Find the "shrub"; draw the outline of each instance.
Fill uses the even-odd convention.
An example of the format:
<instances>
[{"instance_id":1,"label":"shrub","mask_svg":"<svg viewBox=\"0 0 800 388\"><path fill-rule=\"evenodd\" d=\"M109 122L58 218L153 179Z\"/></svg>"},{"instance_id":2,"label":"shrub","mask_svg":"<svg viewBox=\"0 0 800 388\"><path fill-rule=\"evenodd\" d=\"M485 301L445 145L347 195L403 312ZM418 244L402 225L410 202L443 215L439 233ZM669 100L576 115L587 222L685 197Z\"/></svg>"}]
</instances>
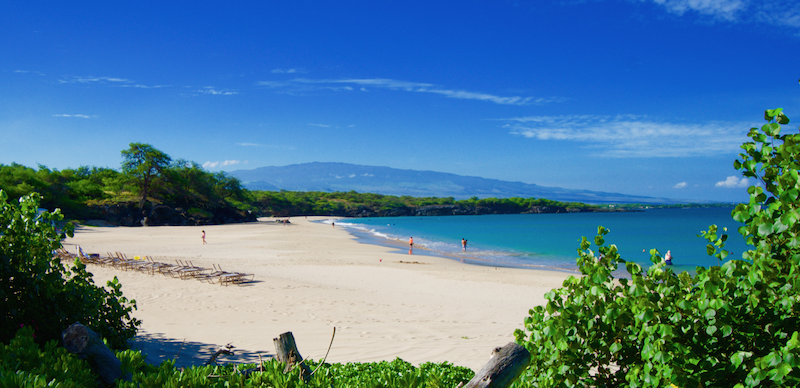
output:
<instances>
[{"instance_id":1,"label":"shrub","mask_svg":"<svg viewBox=\"0 0 800 388\"><path fill-rule=\"evenodd\" d=\"M122 296L117 278L108 283L109 290L95 286L92 277L83 264L77 261L67 269L53 253L62 247L60 242L67 234L72 235L71 225L67 225L64 232L58 233L53 225L64 218L59 211L39 213L38 209L40 197L35 193L21 197L18 205L7 202L7 195L0 189L0 305L0 342L7 343L21 326L33 329L37 344L44 344L51 340L60 340L61 332L71 324L78 321L88 326L107 340L112 347L121 348L126 347L126 341L134 336L140 322L129 315L135 307L135 302Z\"/></svg>"},{"instance_id":2,"label":"shrub","mask_svg":"<svg viewBox=\"0 0 800 388\"><path fill-rule=\"evenodd\" d=\"M264 362L263 371L245 375L240 372L257 366L252 364L215 366L196 366L185 368L175 368L173 360L168 360L156 366L145 363L143 353L131 350L126 350L115 353L122 363L123 370L132 374L131 381L117 381L116 386L123 388L172 387L239 387L336 388L451 388L467 381L474 375L468 368L454 366L446 362L440 364L426 363L416 367L400 359L388 362L333 364L322 364L309 360L305 360L316 372L307 383L302 380L298 368L284 374L284 364L272 359ZM33 341L33 329L23 327L9 345L0 344L0 387L34 386L85 387L96 386L95 378L88 364L51 341L42 349Z\"/></svg>"},{"instance_id":3,"label":"shrub","mask_svg":"<svg viewBox=\"0 0 800 388\"><path fill-rule=\"evenodd\" d=\"M732 214L734 219L746 224L739 231L752 247L742 257L708 269L698 267L694 278L686 273L674 274L655 249L650 252L653 265L646 269L621 259L615 245L606 245L607 228L599 227L593 246L585 237L582 241L577 262L583 277L569 277L561 288L547 293L548 304L532 309L525 321L525 329L515 331L516 340L532 353L531 365L518 383L517 387L606 386L654 387L670 386L687 387L711 386L724 387L788 386L800 384L800 279L800 252L798 240L800 229L798 163L800 152L800 134L780 135L781 125L790 122L780 109L766 111L767 125L749 130L752 141L742 145L743 152L733 165L747 177L760 179L763 186L749 187L750 201L737 206ZM723 249L726 237L713 225L701 235L708 241L708 253L724 260L730 253ZM611 275L620 266L625 266L631 279L616 279Z\"/></svg>"}]
</instances>

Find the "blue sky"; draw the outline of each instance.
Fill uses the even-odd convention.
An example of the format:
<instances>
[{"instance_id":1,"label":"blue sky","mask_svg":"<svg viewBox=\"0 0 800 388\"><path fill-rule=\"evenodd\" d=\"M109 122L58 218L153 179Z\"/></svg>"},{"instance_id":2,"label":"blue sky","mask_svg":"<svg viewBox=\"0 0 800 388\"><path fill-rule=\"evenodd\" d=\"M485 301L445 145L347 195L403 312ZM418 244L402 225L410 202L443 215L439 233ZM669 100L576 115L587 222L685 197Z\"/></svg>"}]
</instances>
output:
<instances>
[{"instance_id":1,"label":"blue sky","mask_svg":"<svg viewBox=\"0 0 800 388\"><path fill-rule=\"evenodd\" d=\"M785 129L795 131L800 120L800 6L796 1L692 0L503 1L440 2L394 1L354 2L134 2L6 2L0 6L0 162L61 169L88 166L119 168L122 151L132 142L149 143L173 157L199 162L212 172L319 161L438 171L543 185L690 200L739 201L747 199L739 173L731 167L749 128L763 123L763 109L782 107L793 122Z\"/></svg>"}]
</instances>

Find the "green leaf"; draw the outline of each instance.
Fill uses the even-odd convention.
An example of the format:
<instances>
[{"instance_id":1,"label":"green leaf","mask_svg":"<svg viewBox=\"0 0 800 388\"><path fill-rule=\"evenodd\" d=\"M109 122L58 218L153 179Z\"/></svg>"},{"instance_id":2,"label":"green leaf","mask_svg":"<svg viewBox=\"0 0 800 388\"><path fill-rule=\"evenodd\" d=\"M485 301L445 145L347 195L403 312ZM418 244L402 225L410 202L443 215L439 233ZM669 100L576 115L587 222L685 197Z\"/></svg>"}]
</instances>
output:
<instances>
[{"instance_id":1,"label":"green leaf","mask_svg":"<svg viewBox=\"0 0 800 388\"><path fill-rule=\"evenodd\" d=\"M758 227L758 234L762 236L766 236L772 234L774 230L774 227L772 223L768 222L762 222Z\"/></svg>"},{"instance_id":2,"label":"green leaf","mask_svg":"<svg viewBox=\"0 0 800 388\"><path fill-rule=\"evenodd\" d=\"M723 337L727 337L731 335L733 330L731 326L729 325L725 325L721 328L723 335Z\"/></svg>"},{"instance_id":3,"label":"green leaf","mask_svg":"<svg viewBox=\"0 0 800 388\"><path fill-rule=\"evenodd\" d=\"M746 359L750 358L753 354L752 352L742 351L738 351L731 356L731 361L734 365L734 366L738 368Z\"/></svg>"}]
</instances>

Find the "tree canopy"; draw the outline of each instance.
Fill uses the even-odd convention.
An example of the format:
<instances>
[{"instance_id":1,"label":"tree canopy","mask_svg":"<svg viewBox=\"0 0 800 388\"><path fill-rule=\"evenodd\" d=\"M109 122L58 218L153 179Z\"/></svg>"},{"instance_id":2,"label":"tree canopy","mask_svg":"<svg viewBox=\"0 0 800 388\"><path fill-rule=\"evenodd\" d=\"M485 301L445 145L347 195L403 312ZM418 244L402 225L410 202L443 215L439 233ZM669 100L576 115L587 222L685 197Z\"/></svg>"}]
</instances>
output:
<instances>
[{"instance_id":1,"label":"tree canopy","mask_svg":"<svg viewBox=\"0 0 800 388\"><path fill-rule=\"evenodd\" d=\"M140 143L130 143L130 148L126 150L121 151L123 157L122 168L122 172L129 177L135 185L141 196L139 204L139 209L143 208L151 188L159 183L160 178L162 178L165 170L169 167L171 160L170 156L155 148L148 144Z\"/></svg>"}]
</instances>

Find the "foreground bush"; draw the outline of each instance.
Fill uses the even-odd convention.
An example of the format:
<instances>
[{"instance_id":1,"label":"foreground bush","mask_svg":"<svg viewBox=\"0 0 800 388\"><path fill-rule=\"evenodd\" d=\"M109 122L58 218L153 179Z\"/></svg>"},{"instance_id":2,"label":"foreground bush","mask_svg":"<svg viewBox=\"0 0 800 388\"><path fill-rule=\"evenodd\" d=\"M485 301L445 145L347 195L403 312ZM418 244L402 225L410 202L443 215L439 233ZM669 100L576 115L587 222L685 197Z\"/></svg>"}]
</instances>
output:
<instances>
[{"instance_id":1,"label":"foreground bush","mask_svg":"<svg viewBox=\"0 0 800 388\"><path fill-rule=\"evenodd\" d=\"M517 341L532 352L531 365L516 386L524 387L614 387L619 386L642 387L706 387L798 386L800 380L800 239L798 159L800 155L800 134L780 135L781 125L790 122L780 109L766 111L767 125L749 130L749 136L754 140L741 146L744 151L734 165L744 176L759 179L761 185L749 187L750 202L738 205L732 214L734 219L745 224L739 231L753 248L743 254L743 260L730 260L720 267L698 268L694 278L686 273L674 274L656 250L651 251L652 266L646 269L620 258L616 245L605 245L606 228L599 227L594 249L584 237L579 252L578 264L583 277L566 279L563 288L549 292L547 306L533 308L525 322L525 330L516 331ZM713 225L703 235L708 241L708 252L722 260L730 254L722 249L727 237ZM631 279L615 279L611 274L624 265Z\"/></svg>"},{"instance_id":2,"label":"foreground bush","mask_svg":"<svg viewBox=\"0 0 800 388\"><path fill-rule=\"evenodd\" d=\"M256 372L246 376L240 372L257 365L196 366L184 369L174 368L174 361L169 360L157 366L144 363L144 355L137 351L125 350L116 353L125 371L131 373L132 381L117 381L117 387L250 387L369 388L388 387L411 388L452 388L474 376L470 369L446 363L426 363L416 367L400 359L389 362L334 364L320 364L307 360L312 370L317 369L307 385L301 378L298 369L284 375L284 364L274 360L264 362L264 372ZM0 387L36 386L81 387L96 387L95 378L88 364L57 345L57 341L50 341L41 349L33 340L33 330L26 328L19 331L9 345L0 345Z\"/></svg>"},{"instance_id":3,"label":"foreground bush","mask_svg":"<svg viewBox=\"0 0 800 388\"><path fill-rule=\"evenodd\" d=\"M108 283L108 289L95 286L91 275L79 261L67 269L53 253L62 247L60 242L66 235L55 230L54 224L63 218L59 211L39 213L39 195L35 193L19 198L19 204L9 203L5 192L0 189L0 342L7 343L20 327L32 328L37 343L44 344L48 341L60 338L62 331L71 324L79 321L88 326L107 340L113 348L125 348L128 340L135 335L139 321L129 315L135 307L135 301L129 301L123 297L116 279ZM71 226L66 228L65 233L72 235Z\"/></svg>"}]
</instances>

